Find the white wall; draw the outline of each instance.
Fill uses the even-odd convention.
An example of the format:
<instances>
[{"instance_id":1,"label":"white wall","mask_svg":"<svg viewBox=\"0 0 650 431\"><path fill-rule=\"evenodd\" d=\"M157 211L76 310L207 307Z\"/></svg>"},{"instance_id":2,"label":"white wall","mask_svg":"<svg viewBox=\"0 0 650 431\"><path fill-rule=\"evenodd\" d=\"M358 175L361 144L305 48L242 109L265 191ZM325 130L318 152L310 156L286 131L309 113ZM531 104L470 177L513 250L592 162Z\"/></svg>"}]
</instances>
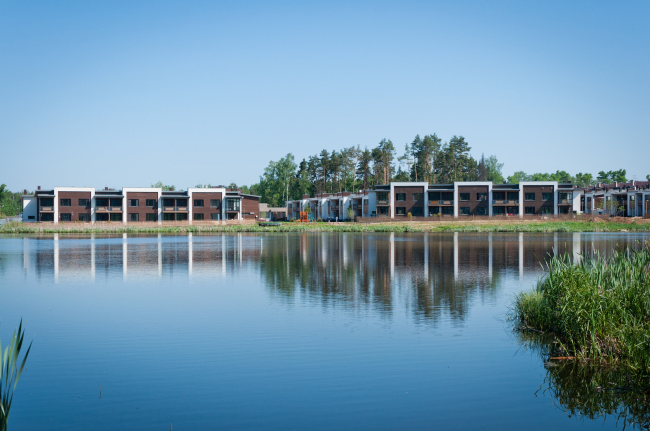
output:
<instances>
[{"instance_id":1,"label":"white wall","mask_svg":"<svg viewBox=\"0 0 650 431\"><path fill-rule=\"evenodd\" d=\"M37 212L37 197L24 197L23 200L23 215L22 222L36 222ZM30 215L34 219L29 219Z\"/></svg>"}]
</instances>

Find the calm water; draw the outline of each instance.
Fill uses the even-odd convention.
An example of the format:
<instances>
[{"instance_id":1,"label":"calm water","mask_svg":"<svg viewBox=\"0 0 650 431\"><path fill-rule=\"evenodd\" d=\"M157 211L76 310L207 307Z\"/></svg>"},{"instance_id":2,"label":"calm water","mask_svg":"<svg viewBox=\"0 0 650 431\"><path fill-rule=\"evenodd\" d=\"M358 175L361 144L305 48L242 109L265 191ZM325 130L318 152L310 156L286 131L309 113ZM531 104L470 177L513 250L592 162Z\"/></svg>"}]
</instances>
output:
<instances>
[{"instance_id":1,"label":"calm water","mask_svg":"<svg viewBox=\"0 0 650 431\"><path fill-rule=\"evenodd\" d=\"M233 429L355 429L616 429L616 418L587 419L570 413L547 388L548 375L541 358L522 344L505 319L514 294L531 288L542 273L539 261L553 250L575 255L630 245L649 239L649 234L283 234L279 235L65 237L35 236L0 237L1 335L5 342L22 317L26 322L27 338L35 341L26 371L19 384L11 413L11 430L113 430L117 429L166 430Z\"/></svg>"}]
</instances>

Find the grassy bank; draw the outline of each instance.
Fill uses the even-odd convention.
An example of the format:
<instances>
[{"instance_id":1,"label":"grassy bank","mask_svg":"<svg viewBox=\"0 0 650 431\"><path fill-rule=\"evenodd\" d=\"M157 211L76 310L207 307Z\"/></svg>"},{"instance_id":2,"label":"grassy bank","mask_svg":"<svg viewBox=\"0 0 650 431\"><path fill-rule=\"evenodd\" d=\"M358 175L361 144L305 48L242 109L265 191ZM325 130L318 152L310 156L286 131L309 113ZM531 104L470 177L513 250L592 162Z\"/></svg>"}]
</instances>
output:
<instances>
[{"instance_id":1,"label":"grassy bank","mask_svg":"<svg viewBox=\"0 0 650 431\"><path fill-rule=\"evenodd\" d=\"M650 224L644 221L627 223L604 221L599 222L562 220L552 221L488 221L414 222L368 223L287 223L274 227L262 227L255 224L233 225L210 225L174 226L153 224L149 225L114 224L98 225L67 223L57 225L33 223L9 223L0 227L0 234L80 233L181 233L262 232L626 232L650 232Z\"/></svg>"},{"instance_id":2,"label":"grassy bank","mask_svg":"<svg viewBox=\"0 0 650 431\"><path fill-rule=\"evenodd\" d=\"M549 271L533 291L519 294L515 302L513 314L521 329L529 329L552 335L554 343L550 356L571 357L583 361L592 361L622 366L646 374L650 369L650 243L637 252L629 249L621 252L615 252L608 259L598 255L592 258L585 258L578 264L572 264L568 255L553 257L549 262Z\"/></svg>"}]
</instances>

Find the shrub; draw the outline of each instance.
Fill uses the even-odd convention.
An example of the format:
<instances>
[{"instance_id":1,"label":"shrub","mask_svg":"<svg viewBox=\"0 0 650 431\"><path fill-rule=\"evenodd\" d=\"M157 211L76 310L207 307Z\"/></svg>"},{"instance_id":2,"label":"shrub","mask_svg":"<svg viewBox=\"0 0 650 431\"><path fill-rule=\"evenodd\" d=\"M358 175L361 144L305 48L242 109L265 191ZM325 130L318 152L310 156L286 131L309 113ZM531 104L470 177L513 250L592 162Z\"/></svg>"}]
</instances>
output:
<instances>
[{"instance_id":1,"label":"shrub","mask_svg":"<svg viewBox=\"0 0 650 431\"><path fill-rule=\"evenodd\" d=\"M407 214L407 218L409 221L412 220L413 216L411 212L408 212Z\"/></svg>"}]
</instances>

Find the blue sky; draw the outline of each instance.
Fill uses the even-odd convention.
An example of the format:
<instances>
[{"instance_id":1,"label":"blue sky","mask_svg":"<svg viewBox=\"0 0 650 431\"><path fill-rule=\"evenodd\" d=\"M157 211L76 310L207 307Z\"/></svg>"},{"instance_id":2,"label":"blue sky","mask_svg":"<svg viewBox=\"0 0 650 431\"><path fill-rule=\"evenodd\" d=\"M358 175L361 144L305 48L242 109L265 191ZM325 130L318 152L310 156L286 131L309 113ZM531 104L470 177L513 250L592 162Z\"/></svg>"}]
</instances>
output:
<instances>
[{"instance_id":1,"label":"blue sky","mask_svg":"<svg viewBox=\"0 0 650 431\"><path fill-rule=\"evenodd\" d=\"M650 173L650 1L633 2L309 2L30 2L8 1L0 2L0 182L15 190L60 186L148 186L158 180L184 188L200 184L255 183L266 165L290 152L299 160L317 152L357 145L373 147L383 138L391 139L399 150L417 134L437 133L444 141L455 134L466 136L474 156L495 154L504 165L504 173L566 170L572 173L624 168L640 180Z\"/></svg>"}]
</instances>

